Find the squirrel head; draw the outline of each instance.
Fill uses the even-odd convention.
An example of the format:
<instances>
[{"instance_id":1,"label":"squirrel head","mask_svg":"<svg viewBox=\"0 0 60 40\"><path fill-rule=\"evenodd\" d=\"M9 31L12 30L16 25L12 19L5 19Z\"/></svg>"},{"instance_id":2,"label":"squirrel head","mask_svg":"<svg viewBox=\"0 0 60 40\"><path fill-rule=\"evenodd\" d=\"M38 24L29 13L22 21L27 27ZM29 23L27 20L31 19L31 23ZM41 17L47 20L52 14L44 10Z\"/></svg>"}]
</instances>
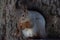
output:
<instances>
[{"instance_id":1,"label":"squirrel head","mask_svg":"<svg viewBox=\"0 0 60 40\"><path fill-rule=\"evenodd\" d=\"M19 28L23 29L27 28L31 28L32 23L31 22L29 18L27 18L21 17L19 21Z\"/></svg>"}]
</instances>

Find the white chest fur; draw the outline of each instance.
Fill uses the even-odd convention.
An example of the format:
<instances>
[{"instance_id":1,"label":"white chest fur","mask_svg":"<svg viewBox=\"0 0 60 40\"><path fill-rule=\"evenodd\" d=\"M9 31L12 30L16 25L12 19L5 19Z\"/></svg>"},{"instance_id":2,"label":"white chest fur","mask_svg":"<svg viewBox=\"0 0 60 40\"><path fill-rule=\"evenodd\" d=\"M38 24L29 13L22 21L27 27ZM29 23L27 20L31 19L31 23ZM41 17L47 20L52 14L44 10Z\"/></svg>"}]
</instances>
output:
<instances>
[{"instance_id":1,"label":"white chest fur","mask_svg":"<svg viewBox=\"0 0 60 40\"><path fill-rule=\"evenodd\" d=\"M33 29L29 29L27 28L23 30L22 29L22 33L23 33L25 37L32 37L34 34Z\"/></svg>"}]
</instances>

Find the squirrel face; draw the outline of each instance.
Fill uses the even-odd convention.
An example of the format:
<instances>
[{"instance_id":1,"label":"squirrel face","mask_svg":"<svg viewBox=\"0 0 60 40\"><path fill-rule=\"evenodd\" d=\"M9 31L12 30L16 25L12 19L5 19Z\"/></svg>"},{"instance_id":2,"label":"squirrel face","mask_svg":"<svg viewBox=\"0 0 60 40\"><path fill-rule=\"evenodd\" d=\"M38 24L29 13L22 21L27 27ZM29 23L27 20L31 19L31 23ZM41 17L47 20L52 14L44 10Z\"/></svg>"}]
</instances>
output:
<instances>
[{"instance_id":1,"label":"squirrel face","mask_svg":"<svg viewBox=\"0 0 60 40\"><path fill-rule=\"evenodd\" d=\"M31 28L31 24L32 24L29 18L27 18L21 17L20 20L19 27L23 29L27 28Z\"/></svg>"}]
</instances>

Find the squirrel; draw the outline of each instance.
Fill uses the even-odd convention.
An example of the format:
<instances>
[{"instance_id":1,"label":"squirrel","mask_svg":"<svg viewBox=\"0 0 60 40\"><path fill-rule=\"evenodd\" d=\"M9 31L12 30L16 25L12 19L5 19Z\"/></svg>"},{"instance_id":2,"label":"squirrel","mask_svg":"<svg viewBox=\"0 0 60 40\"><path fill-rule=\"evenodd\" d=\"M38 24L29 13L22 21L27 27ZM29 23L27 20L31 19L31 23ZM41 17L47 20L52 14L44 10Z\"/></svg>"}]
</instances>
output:
<instances>
[{"instance_id":1,"label":"squirrel","mask_svg":"<svg viewBox=\"0 0 60 40\"><path fill-rule=\"evenodd\" d=\"M46 36L45 23L45 21L43 17L40 13L33 11L28 11L28 16L26 17L20 17L19 22L19 26L18 27L19 31L21 28L23 36L27 38L45 38Z\"/></svg>"}]
</instances>

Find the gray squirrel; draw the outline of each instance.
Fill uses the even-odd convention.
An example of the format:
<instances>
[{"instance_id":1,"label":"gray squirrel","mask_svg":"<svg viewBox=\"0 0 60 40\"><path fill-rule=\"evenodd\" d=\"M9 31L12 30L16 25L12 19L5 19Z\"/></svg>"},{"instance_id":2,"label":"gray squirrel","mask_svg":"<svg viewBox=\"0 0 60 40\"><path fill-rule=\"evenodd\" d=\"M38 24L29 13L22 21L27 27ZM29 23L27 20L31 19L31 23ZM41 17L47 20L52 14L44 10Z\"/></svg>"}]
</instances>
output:
<instances>
[{"instance_id":1,"label":"gray squirrel","mask_svg":"<svg viewBox=\"0 0 60 40\"><path fill-rule=\"evenodd\" d=\"M43 16L39 13L35 11L28 11L28 15L27 13L28 16L26 18L22 17L20 19L20 25L21 23L20 27L22 25L23 29L22 28L22 32L24 36L25 37L31 37L37 34L38 33L40 37L41 35L41 38L45 38L47 35L45 28L45 20ZM26 23L23 22L27 22L25 21L30 21L31 23L32 26L28 27L30 24L28 22L27 25L28 24L26 28L26 24ZM22 22L23 24L21 24ZM25 20L22 20L23 19ZM32 20L30 20L30 19L31 19ZM30 29L30 27L31 27L31 28Z\"/></svg>"}]
</instances>

